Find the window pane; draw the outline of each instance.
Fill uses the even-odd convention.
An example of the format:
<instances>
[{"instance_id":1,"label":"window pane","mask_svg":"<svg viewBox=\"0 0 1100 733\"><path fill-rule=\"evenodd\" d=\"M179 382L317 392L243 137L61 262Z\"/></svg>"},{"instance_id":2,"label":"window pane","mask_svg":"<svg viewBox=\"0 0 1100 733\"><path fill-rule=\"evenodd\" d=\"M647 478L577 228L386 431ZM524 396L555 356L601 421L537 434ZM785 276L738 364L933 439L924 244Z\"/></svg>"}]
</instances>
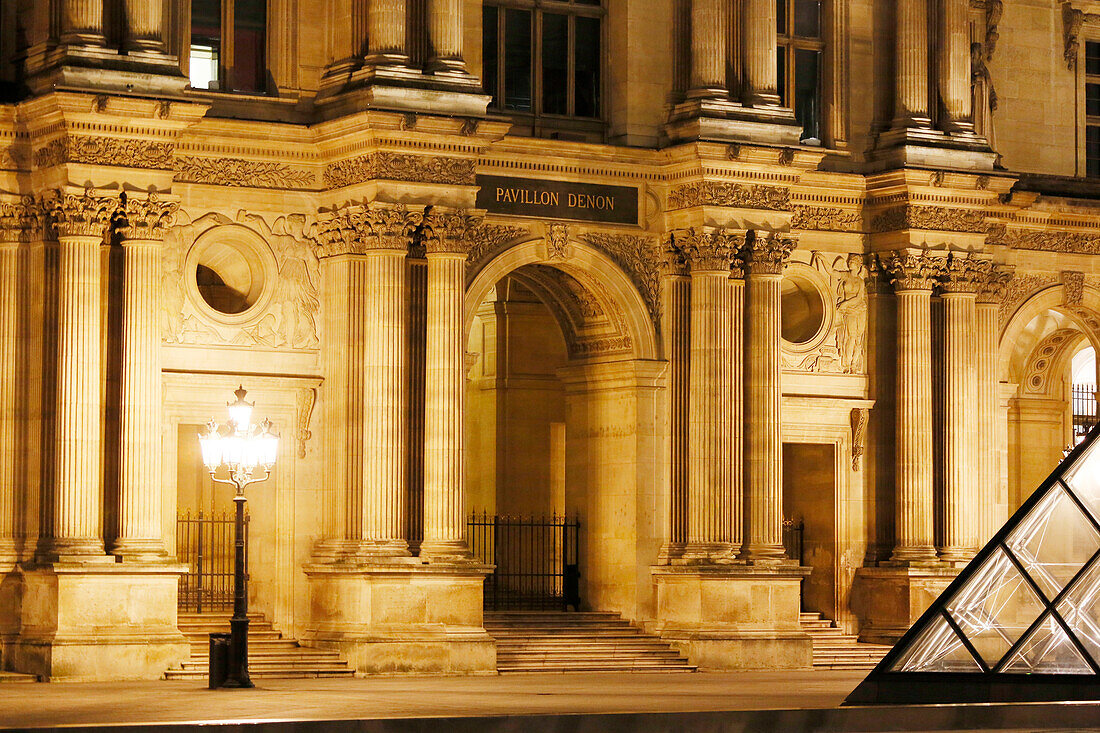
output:
<instances>
[{"instance_id":1,"label":"window pane","mask_svg":"<svg viewBox=\"0 0 1100 733\"><path fill-rule=\"evenodd\" d=\"M219 69L221 45L221 0L193 0L191 16L191 41L189 71L191 87L198 89L218 89L220 80L218 73Z\"/></svg>"},{"instance_id":2,"label":"window pane","mask_svg":"<svg viewBox=\"0 0 1100 733\"><path fill-rule=\"evenodd\" d=\"M803 129L802 140L809 142L820 142L820 51L798 49L795 53L795 89L794 110L796 118Z\"/></svg>"},{"instance_id":3,"label":"window pane","mask_svg":"<svg viewBox=\"0 0 1100 733\"><path fill-rule=\"evenodd\" d=\"M233 65L233 83L236 90L241 91L262 93L267 91L267 75L265 54L266 38L266 0L234 0Z\"/></svg>"},{"instance_id":4,"label":"window pane","mask_svg":"<svg viewBox=\"0 0 1100 733\"><path fill-rule=\"evenodd\" d=\"M787 80L787 55L788 51L787 47L782 46L777 49L777 90L782 102L784 106L788 106L788 100L786 78Z\"/></svg>"},{"instance_id":5,"label":"window pane","mask_svg":"<svg viewBox=\"0 0 1100 733\"><path fill-rule=\"evenodd\" d=\"M1100 547L1100 537L1086 517L1060 486L1054 486L1027 515L1008 537L1006 543L1032 579L1049 598L1053 598L1077 573Z\"/></svg>"},{"instance_id":6,"label":"window pane","mask_svg":"<svg viewBox=\"0 0 1100 733\"><path fill-rule=\"evenodd\" d=\"M941 615L934 619L913 641L894 665L891 671L920 672L982 672L981 668L956 633Z\"/></svg>"},{"instance_id":7,"label":"window pane","mask_svg":"<svg viewBox=\"0 0 1100 733\"><path fill-rule=\"evenodd\" d=\"M1100 84L1091 84L1086 84L1086 114L1090 116L1095 116L1100 115Z\"/></svg>"},{"instance_id":8,"label":"window pane","mask_svg":"<svg viewBox=\"0 0 1100 733\"><path fill-rule=\"evenodd\" d=\"M496 7L486 5L483 9L483 64L482 73L484 91L492 97L490 107L499 107L500 103L498 84L498 11Z\"/></svg>"},{"instance_id":9,"label":"window pane","mask_svg":"<svg viewBox=\"0 0 1100 733\"><path fill-rule=\"evenodd\" d=\"M1084 660L1062 626L1048 613L1039 625L1032 632L1002 670L1010 673L1079 674L1089 674L1093 671Z\"/></svg>"},{"instance_id":10,"label":"window pane","mask_svg":"<svg viewBox=\"0 0 1100 733\"><path fill-rule=\"evenodd\" d=\"M790 0L777 0L777 33L784 36L787 32L787 6Z\"/></svg>"},{"instance_id":11,"label":"window pane","mask_svg":"<svg viewBox=\"0 0 1100 733\"><path fill-rule=\"evenodd\" d=\"M1094 563L1078 580L1058 605L1057 610L1078 639L1094 659L1100 659L1100 564Z\"/></svg>"},{"instance_id":12,"label":"window pane","mask_svg":"<svg viewBox=\"0 0 1100 733\"><path fill-rule=\"evenodd\" d=\"M1086 74L1095 74L1100 75L1100 42L1086 42L1085 46L1086 68Z\"/></svg>"},{"instance_id":13,"label":"window pane","mask_svg":"<svg viewBox=\"0 0 1100 733\"><path fill-rule=\"evenodd\" d=\"M575 17L575 115L585 117L598 117L600 113L600 61L601 57L600 20L595 18Z\"/></svg>"},{"instance_id":14,"label":"window pane","mask_svg":"<svg viewBox=\"0 0 1100 733\"><path fill-rule=\"evenodd\" d=\"M532 47L531 12L525 10L505 9L504 78L504 107L511 110L532 111Z\"/></svg>"},{"instance_id":15,"label":"window pane","mask_svg":"<svg viewBox=\"0 0 1100 733\"><path fill-rule=\"evenodd\" d=\"M564 115L568 113L568 17L562 14L544 13L542 17L542 113Z\"/></svg>"},{"instance_id":16,"label":"window pane","mask_svg":"<svg viewBox=\"0 0 1100 733\"><path fill-rule=\"evenodd\" d=\"M821 4L820 0L795 0L794 7L794 36L816 38L820 36L820 16Z\"/></svg>"},{"instance_id":17,"label":"window pane","mask_svg":"<svg viewBox=\"0 0 1100 733\"><path fill-rule=\"evenodd\" d=\"M1094 126L1087 126L1086 145L1087 176L1092 177L1100 177L1100 127Z\"/></svg>"}]
</instances>

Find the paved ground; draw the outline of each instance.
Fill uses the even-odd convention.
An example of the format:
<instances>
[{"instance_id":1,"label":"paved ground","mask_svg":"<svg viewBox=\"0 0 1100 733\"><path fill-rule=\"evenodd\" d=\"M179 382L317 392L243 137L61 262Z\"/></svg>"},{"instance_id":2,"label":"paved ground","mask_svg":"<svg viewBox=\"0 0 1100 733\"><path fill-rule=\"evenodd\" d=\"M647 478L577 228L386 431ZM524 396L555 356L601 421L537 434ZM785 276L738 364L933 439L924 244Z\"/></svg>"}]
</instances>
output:
<instances>
[{"instance_id":1,"label":"paved ground","mask_svg":"<svg viewBox=\"0 0 1100 733\"><path fill-rule=\"evenodd\" d=\"M1100 706L1012 706L1008 718L997 710L1006 706L933 706L913 715L914 707L856 711L836 709L845 696L864 677L862 673L828 672L717 674L549 674L476 677L441 677L290 680L260 680L255 690L210 690L195 682L0 684L0 724L7 728L49 728L59 726L105 726L114 730L129 724L154 724L157 731L184 731L197 724L220 723L235 731L384 732L470 731L534 733L538 730L569 731L665 731L862 730L1063 729L1082 730L1088 725L1100 726ZM1051 715L1051 708L1068 713Z\"/></svg>"}]
</instances>

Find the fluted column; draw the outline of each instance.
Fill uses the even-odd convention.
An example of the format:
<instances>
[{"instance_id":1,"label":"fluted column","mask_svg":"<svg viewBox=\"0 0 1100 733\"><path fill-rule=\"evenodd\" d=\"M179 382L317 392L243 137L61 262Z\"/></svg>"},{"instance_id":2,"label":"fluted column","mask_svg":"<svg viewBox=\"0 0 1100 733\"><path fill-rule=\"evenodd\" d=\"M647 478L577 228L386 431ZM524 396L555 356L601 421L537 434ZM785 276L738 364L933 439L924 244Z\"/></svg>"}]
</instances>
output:
<instances>
[{"instance_id":1,"label":"fluted column","mask_svg":"<svg viewBox=\"0 0 1100 733\"><path fill-rule=\"evenodd\" d=\"M989 261L952 256L942 281L941 292L944 307L943 480L943 545L940 552L942 560L949 562L966 562L977 552L977 527L980 509L977 499L977 441L983 437L977 430L978 394L976 376L976 353L981 345L974 342L977 335L976 302L977 291L989 273Z\"/></svg>"},{"instance_id":2,"label":"fluted column","mask_svg":"<svg viewBox=\"0 0 1100 733\"><path fill-rule=\"evenodd\" d=\"M940 125L946 132L973 132L971 81L971 62L969 10L969 0L938 0L938 38L936 62L939 97L942 103Z\"/></svg>"},{"instance_id":3,"label":"fluted column","mask_svg":"<svg viewBox=\"0 0 1100 733\"><path fill-rule=\"evenodd\" d=\"M731 397L729 407L730 411L731 441L729 460L731 490L729 533L727 540L734 552L740 552L744 539L744 504L745 467L744 458L745 430L745 373L744 335L745 331L745 287L743 263L739 256L735 255L728 280L730 292L730 347L731 355L728 363L730 391Z\"/></svg>"},{"instance_id":4,"label":"fluted column","mask_svg":"<svg viewBox=\"0 0 1100 733\"><path fill-rule=\"evenodd\" d=\"M741 46L743 57L743 101L750 106L778 105L780 101L777 72L776 0L742 0L743 14L743 40Z\"/></svg>"},{"instance_id":5,"label":"fluted column","mask_svg":"<svg viewBox=\"0 0 1100 733\"><path fill-rule=\"evenodd\" d=\"M368 54L365 63L376 66L402 66L408 64L407 37L407 17L406 0L369 0L367 19Z\"/></svg>"},{"instance_id":6,"label":"fluted column","mask_svg":"<svg viewBox=\"0 0 1100 733\"><path fill-rule=\"evenodd\" d=\"M426 346L424 538L419 556L435 561L469 558L470 553L466 538L465 464L464 460L466 373L466 345L464 325L464 289L467 252L466 231L477 219L462 213L433 213L426 218L427 295Z\"/></svg>"},{"instance_id":7,"label":"fluted column","mask_svg":"<svg viewBox=\"0 0 1100 733\"><path fill-rule=\"evenodd\" d=\"M124 263L124 327L123 331L119 532L113 553L126 559L137 559L167 555L162 533L161 450L161 391L160 328L163 237L178 207L174 202L161 202L154 193L145 199L127 198L121 202L121 229Z\"/></svg>"},{"instance_id":8,"label":"fluted column","mask_svg":"<svg viewBox=\"0 0 1100 733\"><path fill-rule=\"evenodd\" d=\"M689 486L690 467L689 460L690 343L690 282L686 260L674 239L670 241L662 261L662 336L664 340L664 352L668 360L669 444L670 477L669 542L664 554L671 559L682 555L688 538Z\"/></svg>"},{"instance_id":9,"label":"fluted column","mask_svg":"<svg viewBox=\"0 0 1100 733\"><path fill-rule=\"evenodd\" d=\"M781 331L781 284L783 268L796 243L791 237L775 234L751 233L745 247L748 346L746 350L746 401L747 529L743 552L745 559L756 561L778 560L785 556L782 534L782 508L781 369L780 347Z\"/></svg>"},{"instance_id":10,"label":"fluted column","mask_svg":"<svg viewBox=\"0 0 1100 733\"><path fill-rule=\"evenodd\" d=\"M364 377L364 436L362 526L362 555L407 555L406 524L407 461L407 329L408 309L406 279L406 259L413 223L404 209L378 207L366 211L364 242L365 252L363 264L368 288L363 303Z\"/></svg>"},{"instance_id":11,"label":"fluted column","mask_svg":"<svg viewBox=\"0 0 1100 733\"><path fill-rule=\"evenodd\" d=\"M124 14L126 38L125 47L131 50L161 52L164 48L161 26L164 13L164 0L124 0Z\"/></svg>"},{"instance_id":12,"label":"fluted column","mask_svg":"<svg viewBox=\"0 0 1100 733\"><path fill-rule=\"evenodd\" d=\"M464 1L460 0L428 0L428 12L430 56L426 71L434 73L466 74L466 68L463 55Z\"/></svg>"},{"instance_id":13,"label":"fluted column","mask_svg":"<svg viewBox=\"0 0 1100 733\"><path fill-rule=\"evenodd\" d=\"M936 280L943 271L944 263L923 253L894 253L882 259L882 266L889 274L894 285L897 304L897 360L895 487L896 543L892 558L896 563L928 562L936 560L933 530L933 472L931 366L931 329L930 296Z\"/></svg>"},{"instance_id":14,"label":"fluted column","mask_svg":"<svg viewBox=\"0 0 1100 733\"><path fill-rule=\"evenodd\" d=\"M1002 479L999 467L999 456L1004 447L1001 443L1002 427L998 423L1000 396L997 368L998 314L1005 287L1012 274L1010 270L996 266L990 272L979 290L976 303L975 364L978 400L975 412L977 422L976 431L980 437L977 472L979 526L978 531L978 547L983 546L1008 518L1000 513L1005 509L999 491Z\"/></svg>"},{"instance_id":15,"label":"fluted column","mask_svg":"<svg viewBox=\"0 0 1100 733\"><path fill-rule=\"evenodd\" d=\"M895 127L929 127L931 123L929 118L928 13L927 0L896 0L895 91Z\"/></svg>"},{"instance_id":16,"label":"fluted column","mask_svg":"<svg viewBox=\"0 0 1100 733\"><path fill-rule=\"evenodd\" d=\"M104 6L105 0L59 0L61 5L61 40L62 44L77 46L83 45L96 46L104 46Z\"/></svg>"},{"instance_id":17,"label":"fluted column","mask_svg":"<svg viewBox=\"0 0 1100 733\"><path fill-rule=\"evenodd\" d=\"M683 558L696 561L732 560L736 549L729 543L732 493L732 473L728 458L732 447L731 400L729 360L731 356L730 288L728 282L735 240L723 232L692 229L678 234L677 241L691 269L690 319L689 429L688 534Z\"/></svg>"},{"instance_id":18,"label":"fluted column","mask_svg":"<svg viewBox=\"0 0 1100 733\"><path fill-rule=\"evenodd\" d=\"M51 204L59 242L57 376L55 418L55 433L52 540L50 554L57 557L102 555L104 549L101 520L101 435L102 431L100 334L101 266L99 249L107 226L118 202L115 198L95 195L89 189L84 195L60 194Z\"/></svg>"},{"instance_id":19,"label":"fluted column","mask_svg":"<svg viewBox=\"0 0 1100 733\"><path fill-rule=\"evenodd\" d=\"M725 98L728 93L726 87L727 41L727 0L692 0L691 11L691 88L687 95L692 98Z\"/></svg>"}]
</instances>

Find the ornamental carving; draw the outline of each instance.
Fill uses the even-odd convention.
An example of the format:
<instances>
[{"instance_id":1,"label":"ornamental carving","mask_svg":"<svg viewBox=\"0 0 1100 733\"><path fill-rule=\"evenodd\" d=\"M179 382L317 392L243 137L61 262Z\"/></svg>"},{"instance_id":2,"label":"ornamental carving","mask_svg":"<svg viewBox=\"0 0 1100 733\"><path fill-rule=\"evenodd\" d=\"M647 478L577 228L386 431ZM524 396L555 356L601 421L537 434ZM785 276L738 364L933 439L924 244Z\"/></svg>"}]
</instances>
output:
<instances>
[{"instance_id":1,"label":"ornamental carving","mask_svg":"<svg viewBox=\"0 0 1100 733\"><path fill-rule=\"evenodd\" d=\"M324 168L323 179L325 187L331 189L339 188L370 180L381 179L456 185L475 185L475 161L471 159L446 157L431 155L417 155L388 152L377 152L330 163Z\"/></svg>"},{"instance_id":2,"label":"ornamental carving","mask_svg":"<svg viewBox=\"0 0 1100 733\"><path fill-rule=\"evenodd\" d=\"M750 275L767 274L781 274L787 261L796 245L796 240L791 236L776 232L751 231L746 238L743 254L746 270Z\"/></svg>"},{"instance_id":3,"label":"ornamental carving","mask_svg":"<svg viewBox=\"0 0 1100 733\"><path fill-rule=\"evenodd\" d=\"M706 230L693 227L688 229L674 232L674 240L683 257L693 272L713 271L718 272L729 272L734 258L744 242L744 237L721 230Z\"/></svg>"},{"instance_id":4,"label":"ornamental carving","mask_svg":"<svg viewBox=\"0 0 1100 733\"><path fill-rule=\"evenodd\" d=\"M1063 287L1063 305L1070 307L1080 306L1084 295L1085 277L1083 272L1075 271L1062 271L1060 274Z\"/></svg>"},{"instance_id":5,"label":"ornamental carving","mask_svg":"<svg viewBox=\"0 0 1100 733\"><path fill-rule=\"evenodd\" d=\"M781 354L784 369L820 373L861 374L866 371L866 339L868 316L867 272L862 254L831 256L815 251L810 254L809 263L828 283L828 294L821 294L826 298L831 298L835 308L829 331L817 345L810 349L796 348L784 342Z\"/></svg>"},{"instance_id":6,"label":"ornamental carving","mask_svg":"<svg viewBox=\"0 0 1100 733\"><path fill-rule=\"evenodd\" d=\"M1007 286L1014 276L1014 267L993 264L978 292L977 303L1000 303L1006 292Z\"/></svg>"},{"instance_id":7,"label":"ornamental carving","mask_svg":"<svg viewBox=\"0 0 1100 733\"><path fill-rule=\"evenodd\" d=\"M175 160L176 180L185 182L240 187L269 188L314 188L315 178L312 171L276 162L223 157L215 158L207 158L190 156L177 156Z\"/></svg>"},{"instance_id":8,"label":"ornamental carving","mask_svg":"<svg viewBox=\"0 0 1100 733\"><path fill-rule=\"evenodd\" d=\"M306 456L306 444L312 437L312 433L309 429L311 418L316 401L317 393L317 388L301 388L296 391L296 405L297 429L296 433L297 445L297 457L303 460Z\"/></svg>"},{"instance_id":9,"label":"ornamental carving","mask_svg":"<svg viewBox=\"0 0 1100 733\"><path fill-rule=\"evenodd\" d=\"M852 469L857 472L860 469L861 459L865 451L869 411L867 408L852 408L850 415L850 421L852 437Z\"/></svg>"},{"instance_id":10,"label":"ornamental carving","mask_svg":"<svg viewBox=\"0 0 1100 733\"><path fill-rule=\"evenodd\" d=\"M1004 286L1004 293L1000 303L998 314L999 321L1003 326L1019 306L1037 292L1058 282L1056 277L1052 275L1023 274L1011 277Z\"/></svg>"},{"instance_id":11,"label":"ornamental carving","mask_svg":"<svg viewBox=\"0 0 1100 733\"><path fill-rule=\"evenodd\" d=\"M567 224L561 223L551 223L547 228L547 234L546 241L548 254L548 258L552 261L564 261L567 257L567 253L569 234L569 228Z\"/></svg>"},{"instance_id":12,"label":"ornamental carving","mask_svg":"<svg viewBox=\"0 0 1100 733\"><path fill-rule=\"evenodd\" d=\"M156 193L152 193L146 198L136 198L123 192L120 196L119 208L114 215L123 237L127 239L162 240L167 230L171 225L179 208L177 203L161 201Z\"/></svg>"},{"instance_id":13,"label":"ornamental carving","mask_svg":"<svg viewBox=\"0 0 1100 733\"><path fill-rule=\"evenodd\" d=\"M21 197L18 201L0 202L0 241L14 242L24 242L33 241L41 235L43 226L42 215L42 208L34 197L29 195Z\"/></svg>"},{"instance_id":14,"label":"ornamental carving","mask_svg":"<svg viewBox=\"0 0 1100 733\"><path fill-rule=\"evenodd\" d=\"M476 271L482 264L490 259L512 242L530 233L528 229L522 227L496 224L483 222L467 232L468 252L468 272Z\"/></svg>"},{"instance_id":15,"label":"ornamental carving","mask_svg":"<svg viewBox=\"0 0 1100 733\"><path fill-rule=\"evenodd\" d=\"M36 168L46 168L69 162L75 163L149 169L173 169L174 144L166 141L105 137L93 137L73 136L53 140L34 152L34 164Z\"/></svg>"},{"instance_id":16,"label":"ornamental carving","mask_svg":"<svg viewBox=\"0 0 1100 733\"><path fill-rule=\"evenodd\" d=\"M403 206L389 206L375 205L367 206L353 205L320 214L313 234L320 247L319 256L324 257L348 254L361 254L373 250L386 249L404 251L408 249L414 231L423 221L423 214L409 211Z\"/></svg>"},{"instance_id":17,"label":"ornamental carving","mask_svg":"<svg viewBox=\"0 0 1100 733\"><path fill-rule=\"evenodd\" d=\"M660 321L660 259L656 240L650 237L625 234L614 234L594 232L585 234L580 237L582 241L608 255L630 278L641 294L656 323Z\"/></svg>"},{"instance_id":18,"label":"ornamental carving","mask_svg":"<svg viewBox=\"0 0 1100 733\"><path fill-rule=\"evenodd\" d=\"M862 222L861 215L857 212L834 207L799 205L794 207L791 223L791 229L822 231L855 232L860 230Z\"/></svg>"},{"instance_id":19,"label":"ornamental carving","mask_svg":"<svg viewBox=\"0 0 1100 733\"><path fill-rule=\"evenodd\" d=\"M469 244L467 233L481 222L481 217L455 211L442 211L434 208L424 215L423 242L427 254L446 253L468 254Z\"/></svg>"},{"instance_id":20,"label":"ornamental carving","mask_svg":"<svg viewBox=\"0 0 1100 733\"><path fill-rule=\"evenodd\" d=\"M987 260L958 255L953 253L947 261L941 280L941 291L947 293L976 293L980 291L988 278L992 268L992 263Z\"/></svg>"},{"instance_id":21,"label":"ornamental carving","mask_svg":"<svg viewBox=\"0 0 1100 733\"><path fill-rule=\"evenodd\" d=\"M747 184L716 181L707 181L680 185L671 191L668 198L668 210L674 210L704 205L787 211L791 208L788 189L764 184Z\"/></svg>"},{"instance_id":22,"label":"ornamental carving","mask_svg":"<svg viewBox=\"0 0 1100 733\"><path fill-rule=\"evenodd\" d=\"M1000 232L991 233L994 242L1003 244L1016 249L1021 249L1081 254L1100 254L1100 234L1088 234L1075 232L1007 230Z\"/></svg>"},{"instance_id":23,"label":"ornamental carving","mask_svg":"<svg viewBox=\"0 0 1100 733\"><path fill-rule=\"evenodd\" d=\"M1063 34L1064 42L1064 59L1069 70L1075 69L1080 46L1080 40L1081 30L1085 20L1085 13L1081 10L1073 8L1070 2L1064 1L1062 5Z\"/></svg>"},{"instance_id":24,"label":"ornamental carving","mask_svg":"<svg viewBox=\"0 0 1100 733\"><path fill-rule=\"evenodd\" d=\"M893 252L879 255L880 266L888 275L896 291L919 290L932 290L937 281L942 277L946 267L946 258L930 256L926 251L916 252Z\"/></svg>"},{"instance_id":25,"label":"ornamental carving","mask_svg":"<svg viewBox=\"0 0 1100 733\"><path fill-rule=\"evenodd\" d=\"M319 287L320 277L318 258L307 234L307 221L304 215L296 214L280 217L270 224L262 216L242 211L237 214L235 222L222 214L207 214L192 222L184 213L179 214L180 221L167 232L163 253L163 279L162 340L169 344L192 344L212 346L243 346L276 349L317 349L319 345L318 326L320 315ZM213 228L234 223L249 227L265 240L274 258L274 271L267 274L271 295L262 311L242 323L222 320L196 308L186 294L186 279L194 275L185 271L185 257L198 236Z\"/></svg>"},{"instance_id":26,"label":"ornamental carving","mask_svg":"<svg viewBox=\"0 0 1100 733\"><path fill-rule=\"evenodd\" d=\"M52 220L57 232L58 236L88 236L103 237L118 205L118 199L113 196L96 194L93 189L88 188L81 194L76 194L56 192L44 200L43 204Z\"/></svg>"},{"instance_id":27,"label":"ornamental carving","mask_svg":"<svg viewBox=\"0 0 1100 733\"><path fill-rule=\"evenodd\" d=\"M885 209L874 216L870 228L872 232L886 232L904 229L918 229L972 233L986 233L986 229L982 212L954 207L901 205Z\"/></svg>"}]
</instances>

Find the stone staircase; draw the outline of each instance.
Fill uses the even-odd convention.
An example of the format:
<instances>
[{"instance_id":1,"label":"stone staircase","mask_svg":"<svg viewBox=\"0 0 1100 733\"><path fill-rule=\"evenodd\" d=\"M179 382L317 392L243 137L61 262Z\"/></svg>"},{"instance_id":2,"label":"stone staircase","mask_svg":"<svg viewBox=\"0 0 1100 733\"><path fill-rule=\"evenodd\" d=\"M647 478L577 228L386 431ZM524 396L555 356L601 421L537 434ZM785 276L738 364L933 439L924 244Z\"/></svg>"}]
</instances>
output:
<instances>
[{"instance_id":1,"label":"stone staircase","mask_svg":"<svg viewBox=\"0 0 1100 733\"><path fill-rule=\"evenodd\" d=\"M353 677L355 671L334 651L302 647L296 640L284 638L263 615L250 613L248 641L249 674L252 679L280 678ZM204 679L208 677L209 632L230 631L229 614L188 614L180 613L178 617L179 627L191 644L191 657L178 669L167 670L165 677L170 680Z\"/></svg>"},{"instance_id":2,"label":"stone staircase","mask_svg":"<svg viewBox=\"0 0 1100 733\"><path fill-rule=\"evenodd\" d=\"M865 643L859 642L856 636L844 634L831 620L823 618L822 613L800 613L800 622L803 630L811 636L813 644L813 668L818 669L845 670L872 670L890 649L890 646Z\"/></svg>"},{"instance_id":3,"label":"stone staircase","mask_svg":"<svg viewBox=\"0 0 1100 733\"><path fill-rule=\"evenodd\" d=\"M534 672L691 672L696 670L681 654L659 638L645 634L616 614L580 612L486 612L484 625L487 631L497 641L497 667L499 673Z\"/></svg>"}]
</instances>

